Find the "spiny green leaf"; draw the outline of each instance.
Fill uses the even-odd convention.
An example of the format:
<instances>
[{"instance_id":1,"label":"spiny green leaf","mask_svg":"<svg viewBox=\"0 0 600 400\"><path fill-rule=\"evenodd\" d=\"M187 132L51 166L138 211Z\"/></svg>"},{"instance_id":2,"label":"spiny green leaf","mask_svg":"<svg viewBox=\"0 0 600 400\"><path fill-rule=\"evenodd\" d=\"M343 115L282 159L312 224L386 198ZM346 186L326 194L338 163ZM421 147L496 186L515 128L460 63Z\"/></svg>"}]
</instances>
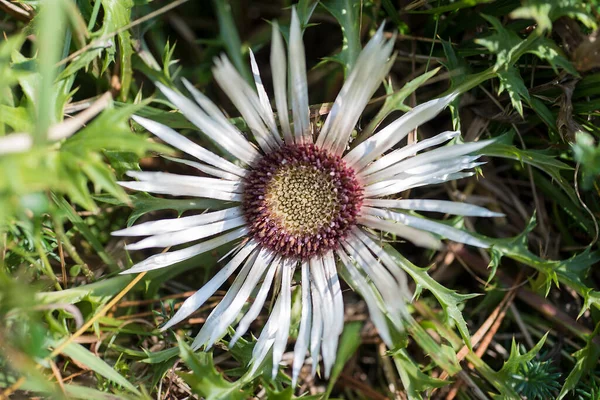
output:
<instances>
[{"instance_id":1,"label":"spiny green leaf","mask_svg":"<svg viewBox=\"0 0 600 400\"><path fill-rule=\"evenodd\" d=\"M423 400L421 393L432 388L437 388L442 387L448 384L448 382L444 380L440 380L429 376L422 372L418 365L411 359L406 350L394 352L393 357L397 369L407 394L411 400Z\"/></svg>"},{"instance_id":2,"label":"spiny green leaf","mask_svg":"<svg viewBox=\"0 0 600 400\"><path fill-rule=\"evenodd\" d=\"M587 337L586 346L579 350L572 355L575 357L576 362L574 367L568 375L560 392L557 400L562 400L572 389L573 391L585 373L593 373L600 359L600 346L597 342L600 332L600 324L597 324L594 332Z\"/></svg>"},{"instance_id":3,"label":"spiny green leaf","mask_svg":"<svg viewBox=\"0 0 600 400\"><path fill-rule=\"evenodd\" d=\"M500 95L505 89L508 93L513 106L522 118L523 114L523 109L522 100L530 101L529 95L528 91L518 70L514 66L510 66L503 70L498 71L497 75L500 81L498 92Z\"/></svg>"},{"instance_id":4,"label":"spiny green leaf","mask_svg":"<svg viewBox=\"0 0 600 400\"><path fill-rule=\"evenodd\" d=\"M335 58L344 66L345 74L348 75L352 68L362 48L360 41L360 9L361 3L353 0L327 0L320 2L336 19L339 23L343 34L343 39L342 50Z\"/></svg>"},{"instance_id":5,"label":"spiny green leaf","mask_svg":"<svg viewBox=\"0 0 600 400\"><path fill-rule=\"evenodd\" d=\"M513 11L510 15L511 18L533 19L537 22L538 28L543 32L551 30L553 21L563 16L573 18L578 20L591 29L596 29L597 24L595 19L585 8L584 2L577 0L524 0L522 6Z\"/></svg>"},{"instance_id":6,"label":"spiny green leaf","mask_svg":"<svg viewBox=\"0 0 600 400\"><path fill-rule=\"evenodd\" d=\"M226 381L220 373L215 368L212 358L212 354L207 352L194 353L192 350L182 339L178 338L178 342L180 350L180 356L187 366L192 370L192 374L179 374L190 386L194 392L208 400L245 400L251 395L242 390L241 385L241 380L233 383Z\"/></svg>"},{"instance_id":7,"label":"spiny green leaf","mask_svg":"<svg viewBox=\"0 0 600 400\"><path fill-rule=\"evenodd\" d=\"M539 352L543 345L547 337L546 333L535 346L528 352L524 354L521 354L518 345L513 338L511 350L508 360L504 364L498 374L502 377L507 381L510 381L512 375L516 373L522 364L532 360Z\"/></svg>"}]
</instances>

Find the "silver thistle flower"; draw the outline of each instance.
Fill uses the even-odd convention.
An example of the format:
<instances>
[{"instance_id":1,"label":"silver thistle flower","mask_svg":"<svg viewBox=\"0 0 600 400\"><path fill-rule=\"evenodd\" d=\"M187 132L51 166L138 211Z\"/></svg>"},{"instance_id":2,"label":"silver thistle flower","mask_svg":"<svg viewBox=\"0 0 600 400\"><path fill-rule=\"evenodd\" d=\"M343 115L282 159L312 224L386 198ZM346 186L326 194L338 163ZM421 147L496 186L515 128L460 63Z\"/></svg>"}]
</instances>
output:
<instances>
[{"instance_id":1,"label":"silver thistle flower","mask_svg":"<svg viewBox=\"0 0 600 400\"><path fill-rule=\"evenodd\" d=\"M166 126L138 116L135 121L166 142L200 161L183 161L210 178L157 172L129 172L137 181L120 183L130 189L174 196L190 196L223 200L223 209L186 217L147 222L113 233L122 236L148 236L126 248L132 250L199 242L181 249L154 255L124 272L135 273L167 267L231 242L238 244L225 266L204 286L185 301L163 330L184 320L206 302L231 275L237 276L223 299L210 314L191 347L209 349L235 321L252 293L255 299L238 324L231 346L244 334L260 312L275 281L278 294L269 317L254 348L249 374L254 374L271 351L275 376L287 343L291 316L291 286L295 270L300 269L302 310L298 337L295 345L292 377L295 385L308 350L312 359L313 374L321 354L326 378L330 374L344 322L344 305L338 277L338 264L345 277L364 297L373 321L386 345L393 346L386 318L400 331L409 316L405 304L411 297L404 271L371 236L373 232L393 233L417 245L436 249L442 246L439 237L479 247L487 247L487 243L467 233L444 224L405 213L397 210L427 211L467 216L489 217L502 215L474 205L448 201L389 198L405 190L471 176L479 158L470 154L486 146L490 141L445 146L419 153L457 137L460 132L445 132L420 142L392 150L411 131L437 115L457 96L453 94L419 105L347 152L348 140L362 112L391 67L394 39L384 40L382 27L371 39L358 58L320 131L310 122L304 50L299 20L293 9L288 50L290 82L288 87L285 48L277 26L273 30L271 60L277 122L251 52L251 65L256 87L249 86L225 56L217 60L213 70L215 79L239 111L252 132L254 142L244 136L207 97L183 80L195 102L158 83L159 89L197 128L238 161L233 163L197 145ZM291 96L292 125L288 116L288 89ZM378 306L383 300L385 313Z\"/></svg>"}]
</instances>

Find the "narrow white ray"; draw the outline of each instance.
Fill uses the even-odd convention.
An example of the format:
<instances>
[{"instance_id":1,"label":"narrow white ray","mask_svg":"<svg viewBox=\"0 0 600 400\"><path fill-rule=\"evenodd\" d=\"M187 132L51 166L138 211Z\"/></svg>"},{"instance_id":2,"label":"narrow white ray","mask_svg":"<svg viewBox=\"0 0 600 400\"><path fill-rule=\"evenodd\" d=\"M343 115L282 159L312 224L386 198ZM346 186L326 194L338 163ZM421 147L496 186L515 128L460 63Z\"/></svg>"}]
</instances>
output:
<instances>
[{"instance_id":1,"label":"narrow white ray","mask_svg":"<svg viewBox=\"0 0 600 400\"><path fill-rule=\"evenodd\" d=\"M273 360L272 373L272 379L275 379L281 361L287 344L291 320L291 281L294 270L295 261L287 259L282 262L281 289L279 296L281 299L281 305L280 314L277 323L277 330L273 347L273 352L272 356Z\"/></svg>"},{"instance_id":2,"label":"narrow white ray","mask_svg":"<svg viewBox=\"0 0 600 400\"><path fill-rule=\"evenodd\" d=\"M246 281L246 279L255 266L255 265L261 251L260 246L246 259L243 266L235 278L233 283L219 303L210 313L197 336L195 338L192 344L192 348L196 350L205 345L205 350L208 350L209 346L207 344L208 339L214 335L224 334L226 332L216 332L216 328L219 322L219 318L230 305L237 295Z\"/></svg>"},{"instance_id":3,"label":"narrow white ray","mask_svg":"<svg viewBox=\"0 0 600 400\"><path fill-rule=\"evenodd\" d=\"M441 200L417 199L399 199L395 200L387 199L365 199L362 204L366 206L396 209L401 209L419 211L426 211L443 213L455 215L483 217L503 217L503 213L494 212L482 207L466 203Z\"/></svg>"},{"instance_id":4,"label":"narrow white ray","mask_svg":"<svg viewBox=\"0 0 600 400\"><path fill-rule=\"evenodd\" d=\"M226 333L227 329L234 321L246 302L249 296L256 287L258 283L273 260L273 255L262 249L257 249L257 254L255 258L249 258L225 296L210 314L203 325L193 343L192 347L196 349L202 346L207 350L221 337ZM278 259L274 262L278 263Z\"/></svg>"},{"instance_id":5,"label":"narrow white ray","mask_svg":"<svg viewBox=\"0 0 600 400\"><path fill-rule=\"evenodd\" d=\"M388 210L383 210L375 208L363 207L361 211L370 215L396 222L418 229L430 232L456 242L462 243L478 247L485 248L489 248L489 243L475 237L468 233L447 225L435 221L406 214L393 212Z\"/></svg>"},{"instance_id":6,"label":"narrow white ray","mask_svg":"<svg viewBox=\"0 0 600 400\"><path fill-rule=\"evenodd\" d=\"M160 234L152 236L126 246L126 249L130 251L151 248L159 247L163 248L173 246L198 240L222 233L247 224L244 215L236 218L211 223L206 225L189 228L179 231Z\"/></svg>"},{"instance_id":7,"label":"narrow white ray","mask_svg":"<svg viewBox=\"0 0 600 400\"><path fill-rule=\"evenodd\" d=\"M416 155L420 151L425 149L445 142L460 135L460 131L447 131L430 138L414 143L393 151L380 158L369 165L358 174L359 176L364 177L396 163L408 157Z\"/></svg>"},{"instance_id":8,"label":"narrow white ray","mask_svg":"<svg viewBox=\"0 0 600 400\"><path fill-rule=\"evenodd\" d=\"M252 323L259 315L263 307L272 284L275 273L280 264L272 262L263 280L263 282L257 294L251 307L240 321L236 330L235 334L229 343L229 348L233 347L238 340L246 333Z\"/></svg>"},{"instance_id":9,"label":"narrow white ray","mask_svg":"<svg viewBox=\"0 0 600 400\"><path fill-rule=\"evenodd\" d=\"M384 342L390 348L394 347L385 315L382 312L379 305L380 301L377 297L376 289L371 286L354 265L353 262L347 254L340 248L338 248L337 253L341 260L345 268L345 272L347 273L346 279L350 285L354 287L356 291L360 293L367 305L370 317Z\"/></svg>"},{"instance_id":10,"label":"narrow white ray","mask_svg":"<svg viewBox=\"0 0 600 400\"><path fill-rule=\"evenodd\" d=\"M199 226L214 222L228 220L243 215L243 211L241 207L233 207L227 209L190 216L184 217L159 220L146 222L110 233L114 236L147 236L164 233L180 231L192 227Z\"/></svg>"},{"instance_id":11,"label":"narrow white ray","mask_svg":"<svg viewBox=\"0 0 600 400\"><path fill-rule=\"evenodd\" d=\"M355 65L347 78L334 103L316 142L317 146L340 156L348 142L350 135L368 102L382 82L391 67L393 60L389 60L395 41L395 37L387 41L383 38L383 23L376 33L361 52L356 61Z\"/></svg>"},{"instance_id":12,"label":"narrow white ray","mask_svg":"<svg viewBox=\"0 0 600 400\"><path fill-rule=\"evenodd\" d=\"M401 177L397 176L391 179L378 182L365 187L364 194L365 198L376 197L382 197L399 193L405 190L419 187L451 181L473 176L476 172L461 172L462 165L456 165L450 168L436 171L429 174L420 176L420 175L415 176Z\"/></svg>"},{"instance_id":13,"label":"narrow white ray","mask_svg":"<svg viewBox=\"0 0 600 400\"><path fill-rule=\"evenodd\" d=\"M345 251L352 257L371 280L378 291L381 295L386 305L386 308L393 311L393 315L392 322L400 329L402 330L403 324L399 316L409 315L405 307L405 301L398 301L398 297L401 296L400 291L400 287L391 273L382 265L378 261L367 247L353 234L349 234L343 246Z\"/></svg>"},{"instance_id":14,"label":"narrow white ray","mask_svg":"<svg viewBox=\"0 0 600 400\"><path fill-rule=\"evenodd\" d=\"M197 105L189 99L156 81L156 85L161 91L182 113L187 119L195 125L216 144L238 159L247 164L251 164L255 157L254 150L249 142L242 135L232 134L231 130L226 129L216 120L208 115Z\"/></svg>"},{"instance_id":15,"label":"narrow white ray","mask_svg":"<svg viewBox=\"0 0 600 400\"><path fill-rule=\"evenodd\" d=\"M312 360L312 374L314 375L316 372L319 360L324 324L323 317L323 307L324 305L317 287L316 286L314 276L310 281L312 301L312 319L310 337L310 353ZM311 265L311 275L313 271Z\"/></svg>"},{"instance_id":16,"label":"narrow white ray","mask_svg":"<svg viewBox=\"0 0 600 400\"><path fill-rule=\"evenodd\" d=\"M305 53L300 22L295 7L293 7L291 20L288 53L291 80L290 84L290 88L292 99L292 108L294 127L294 136L297 143L312 143L313 141L310 129L309 111L308 90L306 71Z\"/></svg>"},{"instance_id":17,"label":"narrow white ray","mask_svg":"<svg viewBox=\"0 0 600 400\"><path fill-rule=\"evenodd\" d=\"M368 139L361 143L348 153L344 158L348 166L353 167L356 171L360 171L365 167L373 160L383 154L404 138L408 133L437 115L459 94L453 93L444 97L427 102L417 106Z\"/></svg>"},{"instance_id":18,"label":"narrow white ray","mask_svg":"<svg viewBox=\"0 0 600 400\"><path fill-rule=\"evenodd\" d=\"M197 89L186 79L182 77L183 84L193 97L196 102L202 109L218 126L223 131L223 135L234 139L234 142L240 144L240 150L244 151L247 158L245 161L247 164L251 164L253 160L261 156L259 152L246 138L228 118L224 114L215 103L210 100L207 96Z\"/></svg>"},{"instance_id":19,"label":"narrow white ray","mask_svg":"<svg viewBox=\"0 0 600 400\"><path fill-rule=\"evenodd\" d=\"M254 264L245 278L239 291L231 296L229 303L224 303L220 310L216 310L220 305L213 311L214 315L213 319L207 321L199 333L198 340L205 344L206 348L210 348L226 331L229 326L233 323L247 301L250 295L255 289L271 262L279 264L281 259L274 260L274 255L267 250L262 249L259 254L257 260ZM202 340L203 334L202 329L206 326L207 339ZM215 328L211 328L211 324L216 324Z\"/></svg>"},{"instance_id":20,"label":"narrow white ray","mask_svg":"<svg viewBox=\"0 0 600 400\"><path fill-rule=\"evenodd\" d=\"M175 185L178 184L188 186L192 186L200 188L208 188L216 190L237 193L241 193L244 185L241 181L232 181L221 179L195 176L191 175L184 175L161 172L133 171L127 171L125 175L143 181L158 183L162 182Z\"/></svg>"},{"instance_id":21,"label":"narrow white ray","mask_svg":"<svg viewBox=\"0 0 600 400\"><path fill-rule=\"evenodd\" d=\"M270 58L274 91L275 99L279 122L282 130L285 143L289 145L294 144L294 139L291 131L288 112L287 89L287 66L284 46L283 41L276 19L272 24L272 31L271 54Z\"/></svg>"},{"instance_id":22,"label":"narrow white ray","mask_svg":"<svg viewBox=\"0 0 600 400\"><path fill-rule=\"evenodd\" d=\"M202 161L240 177L245 177L246 170L215 154L207 150L168 127L154 121L138 116L132 116L132 119L165 142L190 155Z\"/></svg>"},{"instance_id":23,"label":"narrow white ray","mask_svg":"<svg viewBox=\"0 0 600 400\"><path fill-rule=\"evenodd\" d=\"M238 268L241 264L256 247L257 243L252 241L247 244L199 290L191 296L187 298L177 312L161 329L162 332L168 329L187 318L204 304L226 281Z\"/></svg>"},{"instance_id":24,"label":"narrow white ray","mask_svg":"<svg viewBox=\"0 0 600 400\"><path fill-rule=\"evenodd\" d=\"M422 164L409 169L403 170L399 175L424 175L439 171L444 169L455 168L456 170L471 169L485 164L485 162L474 162L482 156L476 155L474 156L464 156L448 160L443 160L431 163Z\"/></svg>"},{"instance_id":25,"label":"narrow white ray","mask_svg":"<svg viewBox=\"0 0 600 400\"><path fill-rule=\"evenodd\" d=\"M418 246L439 250L442 246L442 242L429 233L399 223L388 221L369 215L362 214L357 220L358 223L369 228L385 232L392 233Z\"/></svg>"},{"instance_id":26,"label":"narrow white ray","mask_svg":"<svg viewBox=\"0 0 600 400\"><path fill-rule=\"evenodd\" d=\"M179 250L162 254L158 254L150 257L136 264L131 268L125 271L120 274L126 274L135 273L163 268L191 258L195 256L206 252L238 239L248 234L248 228L242 227L217 237L189 247Z\"/></svg>"},{"instance_id":27,"label":"narrow white ray","mask_svg":"<svg viewBox=\"0 0 600 400\"><path fill-rule=\"evenodd\" d=\"M399 290L398 295L406 301L410 300L412 296L411 292L408 286L408 280L406 274L383 249L383 248L372 239L361 229L355 226L352 231L360 241L362 241L367 248L374 254L381 263L383 263L388 270L394 277L397 283Z\"/></svg>"},{"instance_id":28,"label":"narrow white ray","mask_svg":"<svg viewBox=\"0 0 600 400\"><path fill-rule=\"evenodd\" d=\"M301 289L302 293L301 316L298 336L296 342L294 349L294 353L292 373L292 387L295 387L302 367L303 366L310 339L312 314L311 294L310 285L311 280L308 262L302 262L301 271L302 276Z\"/></svg>"},{"instance_id":29,"label":"narrow white ray","mask_svg":"<svg viewBox=\"0 0 600 400\"><path fill-rule=\"evenodd\" d=\"M490 140L485 140L478 142L474 142L463 144L441 147L415 156L411 158L392 165L384 169L369 176L371 182L388 178L402 172L422 165L449 160L454 160L460 157L477 151L494 142L494 139Z\"/></svg>"},{"instance_id":30,"label":"narrow white ray","mask_svg":"<svg viewBox=\"0 0 600 400\"><path fill-rule=\"evenodd\" d=\"M280 295L278 297L266 323L262 330L260 335L253 349L252 356L249 364L250 368L246 376L254 376L264 361L276 340L276 335L279 329L278 325L282 311L282 300Z\"/></svg>"},{"instance_id":31,"label":"narrow white ray","mask_svg":"<svg viewBox=\"0 0 600 400\"><path fill-rule=\"evenodd\" d=\"M329 377L328 376L336 356L337 332L336 325L332 323L336 318L334 308L334 301L331 293L328 289L328 283L324 271L323 261L321 257L314 257L309 261L312 278L312 282L320 300L320 310L323 322L322 331L321 349L325 371L325 377Z\"/></svg>"},{"instance_id":32,"label":"narrow white ray","mask_svg":"<svg viewBox=\"0 0 600 400\"><path fill-rule=\"evenodd\" d=\"M134 190L152 193L164 194L174 196L189 196L205 198L211 198L220 200L241 202L243 198L242 194L238 193L227 192L220 190L208 189L195 186L186 185L161 182L156 182L118 181L117 183L122 186Z\"/></svg>"},{"instance_id":33,"label":"narrow white ray","mask_svg":"<svg viewBox=\"0 0 600 400\"><path fill-rule=\"evenodd\" d=\"M338 328L336 328L339 336L342 332L344 327L344 307L343 298L336 266L335 257L332 250L324 255L324 262L325 272L328 284L331 291L334 302L334 309L335 321L334 325Z\"/></svg>"},{"instance_id":34,"label":"narrow white ray","mask_svg":"<svg viewBox=\"0 0 600 400\"><path fill-rule=\"evenodd\" d=\"M215 65L213 68L213 74L217 82L238 110L250 128L262 150L266 152L274 150L278 148L281 141L277 132L272 131L273 127L269 128L269 119L264 110L256 93L244 79L240 75L225 55L215 60ZM273 119L272 113L269 118Z\"/></svg>"},{"instance_id":35,"label":"narrow white ray","mask_svg":"<svg viewBox=\"0 0 600 400\"><path fill-rule=\"evenodd\" d=\"M214 176L223 179L234 181L239 181L242 177L221 170L212 166L197 162L164 155L160 155L166 159L177 163L186 165L196 169L208 175Z\"/></svg>"},{"instance_id":36,"label":"narrow white ray","mask_svg":"<svg viewBox=\"0 0 600 400\"><path fill-rule=\"evenodd\" d=\"M373 188L379 185L387 186L386 183L391 181L418 182L426 180L430 178L456 172L467 169L472 169L486 163L480 162L472 162L481 156L464 156L453 159L424 164L407 170L397 171L395 175L391 175L383 176L379 174L385 171L378 172L363 179L363 184L369 187Z\"/></svg>"},{"instance_id":37,"label":"narrow white ray","mask_svg":"<svg viewBox=\"0 0 600 400\"><path fill-rule=\"evenodd\" d=\"M251 49L249 49L251 64L251 68L259 98L262 109L261 115L263 120L270 130L278 144L282 144L281 138L278 131L271 105L260 75L260 71L256 62L254 54Z\"/></svg>"}]
</instances>

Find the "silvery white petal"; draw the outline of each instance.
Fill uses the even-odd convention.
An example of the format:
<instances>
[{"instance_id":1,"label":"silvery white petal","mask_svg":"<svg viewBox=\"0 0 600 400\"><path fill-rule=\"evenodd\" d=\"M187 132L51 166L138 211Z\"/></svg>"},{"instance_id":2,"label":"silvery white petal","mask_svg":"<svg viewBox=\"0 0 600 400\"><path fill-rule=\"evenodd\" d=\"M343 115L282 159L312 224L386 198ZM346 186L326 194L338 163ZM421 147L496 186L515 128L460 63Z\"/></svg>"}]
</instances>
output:
<instances>
[{"instance_id":1,"label":"silvery white petal","mask_svg":"<svg viewBox=\"0 0 600 400\"><path fill-rule=\"evenodd\" d=\"M231 325L245 304L249 296L255 288L273 259L273 255L262 249L257 249L257 257L254 259L249 259L234 281L234 283L223 299L211 313L205 322L193 343L193 348L197 348L203 346L208 349L221 337L225 334L229 325Z\"/></svg>"},{"instance_id":2,"label":"silvery white petal","mask_svg":"<svg viewBox=\"0 0 600 400\"><path fill-rule=\"evenodd\" d=\"M390 221L380 219L370 215L361 215L357 220L358 223L369 228L392 233L418 246L438 250L442 248L442 242L429 233L416 229L415 229L406 225Z\"/></svg>"},{"instance_id":3,"label":"silvery white petal","mask_svg":"<svg viewBox=\"0 0 600 400\"><path fill-rule=\"evenodd\" d=\"M225 55L217 59L213 68L213 74L217 82L238 110L252 131L259 146L266 152L277 150L281 141L276 131L272 131L268 125L268 120L273 118L272 113L267 116L256 93L244 79L240 75Z\"/></svg>"},{"instance_id":4,"label":"silvery white petal","mask_svg":"<svg viewBox=\"0 0 600 400\"><path fill-rule=\"evenodd\" d=\"M453 93L444 97L427 102L417 106L357 146L346 155L344 159L348 165L358 171L362 170L365 167L373 160L381 155L391 148L406 136L410 132L419 126L433 118L443 110L459 93Z\"/></svg>"},{"instance_id":5,"label":"silvery white petal","mask_svg":"<svg viewBox=\"0 0 600 400\"><path fill-rule=\"evenodd\" d=\"M370 164L357 175L364 177L383 169L400 161L408 157L416 155L420 151L447 141L460 135L460 131L447 131L430 138L414 143L393 151Z\"/></svg>"},{"instance_id":6,"label":"silvery white petal","mask_svg":"<svg viewBox=\"0 0 600 400\"><path fill-rule=\"evenodd\" d=\"M402 209L420 211L426 211L444 213L455 215L483 217L499 217L504 216L504 214L491 211L485 208L467 203L456 202L440 200L418 199L400 199L396 200L384 199L364 199L363 205L374 207L397 209Z\"/></svg>"},{"instance_id":7,"label":"silvery white petal","mask_svg":"<svg viewBox=\"0 0 600 400\"><path fill-rule=\"evenodd\" d=\"M388 309L394 311L392 322L400 329L403 329L403 324L401 320L398 316L405 315L409 315L403 301L398 301L398 297L402 295L400 288L393 275L374 257L369 248L353 234L349 234L343 245L344 250L352 257L371 280L378 291L381 295Z\"/></svg>"},{"instance_id":8,"label":"silvery white petal","mask_svg":"<svg viewBox=\"0 0 600 400\"><path fill-rule=\"evenodd\" d=\"M171 161L189 166L198 170L206 174L214 176L220 178L233 181L240 181L241 177L221 170L217 168L204 164L184 159L177 158L164 155L160 155L164 158Z\"/></svg>"},{"instance_id":9,"label":"silvery white petal","mask_svg":"<svg viewBox=\"0 0 600 400\"><path fill-rule=\"evenodd\" d=\"M202 161L240 177L245 177L246 170L215 154L207 150L168 127L149 119L138 116L132 116L132 119L165 142L190 155Z\"/></svg>"},{"instance_id":10,"label":"silvery white petal","mask_svg":"<svg viewBox=\"0 0 600 400\"><path fill-rule=\"evenodd\" d=\"M257 318L261 311L271 287L275 273L280 264L272 262L263 281L263 282L256 296L255 296L253 304L240 321L236 330L235 334L228 344L230 348L246 333L253 321Z\"/></svg>"},{"instance_id":11,"label":"silvery white petal","mask_svg":"<svg viewBox=\"0 0 600 400\"><path fill-rule=\"evenodd\" d=\"M186 299L175 315L161 328L161 331L168 329L187 318L204 304L238 268L241 264L256 247L258 244L252 241L246 245L198 291Z\"/></svg>"},{"instance_id":12,"label":"silvery white petal","mask_svg":"<svg viewBox=\"0 0 600 400\"><path fill-rule=\"evenodd\" d=\"M344 269L347 274L345 277L349 284L354 287L356 291L360 293L367 305L370 317L377 329L383 341L389 348L393 347L390 331L385 317L380 308L376 291L359 272L348 255L341 249L338 249L337 253L341 260L345 268Z\"/></svg>"},{"instance_id":13,"label":"silvery white petal","mask_svg":"<svg viewBox=\"0 0 600 400\"><path fill-rule=\"evenodd\" d=\"M334 305L334 312L336 331L338 336L342 333L344 326L344 306L342 293L336 267L334 253L331 251L324 255L324 259L323 261L325 269L325 273L329 288L332 294Z\"/></svg>"},{"instance_id":14,"label":"silvery white petal","mask_svg":"<svg viewBox=\"0 0 600 400\"><path fill-rule=\"evenodd\" d=\"M280 314L277 323L277 331L273 347L273 356L272 379L274 379L278 371L281 360L287 344L291 320L291 279L294 271L295 261L287 259L283 261L282 267L281 290L279 296L281 299L281 305Z\"/></svg>"},{"instance_id":15,"label":"silvery white petal","mask_svg":"<svg viewBox=\"0 0 600 400\"><path fill-rule=\"evenodd\" d=\"M211 223L206 225L189 228L180 231L165 233L148 237L138 242L126 246L126 249L130 251L156 247L166 247L173 246L194 241L225 232L240 226L246 225L246 220L244 216L235 218Z\"/></svg>"},{"instance_id":16,"label":"silvery white petal","mask_svg":"<svg viewBox=\"0 0 600 400\"><path fill-rule=\"evenodd\" d=\"M408 280L405 272L394 261L391 256L388 255L379 244L378 244L359 228L355 226L352 231L358 239L362 241L367 248L377 257L394 277L400 290L398 293L405 301L409 301L412 296L411 292L408 286Z\"/></svg>"},{"instance_id":17,"label":"silvery white petal","mask_svg":"<svg viewBox=\"0 0 600 400\"><path fill-rule=\"evenodd\" d=\"M363 211L368 214L410 226L414 228L431 232L456 242L472 245L478 247L485 248L489 248L489 243L475 237L468 233L447 225L427 219L421 218L406 214L398 213L387 210L382 210L374 208L363 207Z\"/></svg>"},{"instance_id":18,"label":"silvery white petal","mask_svg":"<svg viewBox=\"0 0 600 400\"><path fill-rule=\"evenodd\" d=\"M243 227L195 245L183 249L162 254L157 254L146 259L136 264L131 268L125 271L120 274L125 274L136 273L163 268L191 258L195 256L211 250L240 238L248 234L248 229Z\"/></svg>"},{"instance_id":19,"label":"silvery white petal","mask_svg":"<svg viewBox=\"0 0 600 400\"><path fill-rule=\"evenodd\" d=\"M263 116L264 121L274 135L277 142L281 145L281 139L279 135L273 113L268 96L265 89L260 75L260 71L256 62L254 54L250 48L249 50L251 63L251 67L262 110L261 116Z\"/></svg>"},{"instance_id":20,"label":"silvery white petal","mask_svg":"<svg viewBox=\"0 0 600 400\"><path fill-rule=\"evenodd\" d=\"M243 151L246 157L244 161L246 164L250 164L256 159L260 157L260 153L246 138L237 128L223 113L216 104L200 91L193 86L186 78L181 78L184 85L197 103L219 127L223 131L223 135L232 138L237 145L239 142L240 151Z\"/></svg>"},{"instance_id":21,"label":"silvery white petal","mask_svg":"<svg viewBox=\"0 0 600 400\"><path fill-rule=\"evenodd\" d=\"M241 193L243 189L243 183L239 181L232 181L214 178L201 177L190 175L184 175L161 172L131 171L127 171L125 175L143 181L158 183L164 182L173 185L193 186L199 188L208 188L216 190L237 193Z\"/></svg>"},{"instance_id":22,"label":"silvery white petal","mask_svg":"<svg viewBox=\"0 0 600 400\"><path fill-rule=\"evenodd\" d=\"M242 194L223 191L219 190L202 188L195 186L186 185L161 182L154 182L118 181L117 183L122 186L134 190L152 193L164 194L174 196L188 196L217 199L227 201L232 201L241 202L243 198Z\"/></svg>"},{"instance_id":23,"label":"silvery white petal","mask_svg":"<svg viewBox=\"0 0 600 400\"><path fill-rule=\"evenodd\" d=\"M295 387L302 367L303 366L310 339L312 314L311 294L310 285L311 280L308 262L302 262L301 266L302 276L301 288L302 294L301 313L301 317L298 335L294 349L294 355L292 373L292 387Z\"/></svg>"},{"instance_id":24,"label":"silvery white petal","mask_svg":"<svg viewBox=\"0 0 600 400\"><path fill-rule=\"evenodd\" d=\"M281 35L277 21L273 21L272 28L271 56L270 58L273 81L274 92L279 122L283 132L285 143L289 145L294 144L294 139L291 131L288 112L287 89L287 69L285 51Z\"/></svg>"},{"instance_id":25,"label":"silvery white petal","mask_svg":"<svg viewBox=\"0 0 600 400\"><path fill-rule=\"evenodd\" d=\"M383 23L359 55L353 68L347 78L334 103L316 142L317 146L340 156L348 142L350 135L368 102L382 82L391 67L393 60L389 60L395 41L395 37L387 41L383 38Z\"/></svg>"},{"instance_id":26,"label":"silvery white petal","mask_svg":"<svg viewBox=\"0 0 600 400\"><path fill-rule=\"evenodd\" d=\"M282 300L280 295L276 300L270 315L253 349L252 356L250 363L250 369L246 376L254 376L272 348L275 342L278 329L278 325L282 311Z\"/></svg>"},{"instance_id":27,"label":"silvery white petal","mask_svg":"<svg viewBox=\"0 0 600 400\"><path fill-rule=\"evenodd\" d=\"M324 271L323 259L320 257L313 257L309 262L311 273L313 283L321 303L320 310L323 322L322 331L321 349L325 370L325 377L328 377L336 355L337 339L336 325L331 323L336 319L334 312L334 304L332 295L328 289L328 285Z\"/></svg>"},{"instance_id":28,"label":"silvery white petal","mask_svg":"<svg viewBox=\"0 0 600 400\"><path fill-rule=\"evenodd\" d=\"M323 310L324 304L318 289L315 283L315 279L311 279L310 284L311 288L312 306L312 317L310 337L310 353L312 360L312 375L316 373L319 357L323 332L324 323L323 318ZM311 273L313 272L312 265L311 267Z\"/></svg>"},{"instance_id":29,"label":"silvery white petal","mask_svg":"<svg viewBox=\"0 0 600 400\"><path fill-rule=\"evenodd\" d=\"M475 152L494 142L493 138L492 140L487 140L443 147L435 149L400 162L373 174L368 177L371 182L388 178L404 171L426 164L439 162L448 160L450 161L455 160L459 157Z\"/></svg>"},{"instance_id":30,"label":"silvery white petal","mask_svg":"<svg viewBox=\"0 0 600 400\"><path fill-rule=\"evenodd\" d=\"M221 147L230 154L247 164L251 164L255 157L253 157L250 143L241 135L233 134L231 130L223 128L223 125L216 120L205 113L200 107L184 96L156 81L156 85L161 91L182 113L187 119L195 125L216 144Z\"/></svg>"},{"instance_id":31,"label":"silvery white petal","mask_svg":"<svg viewBox=\"0 0 600 400\"><path fill-rule=\"evenodd\" d=\"M232 208L185 217L159 220L146 222L124 229L112 232L112 236L147 236L164 233L180 231L192 227L199 226L214 222L227 220L241 216L243 213L242 207L232 207Z\"/></svg>"},{"instance_id":32,"label":"silvery white petal","mask_svg":"<svg viewBox=\"0 0 600 400\"><path fill-rule=\"evenodd\" d=\"M288 51L288 56L290 67L290 73L291 77L290 88L292 99L292 108L294 127L294 134L296 143L313 143L310 127L309 113L308 88L306 73L306 67L305 54L300 23L295 7L292 7L292 13Z\"/></svg>"}]
</instances>

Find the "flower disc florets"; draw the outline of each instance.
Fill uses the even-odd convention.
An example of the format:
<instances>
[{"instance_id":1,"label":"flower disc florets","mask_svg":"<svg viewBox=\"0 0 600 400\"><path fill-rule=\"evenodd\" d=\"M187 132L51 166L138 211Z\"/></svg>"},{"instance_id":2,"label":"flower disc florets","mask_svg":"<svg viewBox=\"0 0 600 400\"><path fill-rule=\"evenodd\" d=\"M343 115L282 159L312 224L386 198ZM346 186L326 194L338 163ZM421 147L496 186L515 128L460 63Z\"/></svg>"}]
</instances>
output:
<instances>
[{"instance_id":1,"label":"flower disc florets","mask_svg":"<svg viewBox=\"0 0 600 400\"><path fill-rule=\"evenodd\" d=\"M278 254L306 259L337 247L339 240L345 236L348 230L355 222L362 203L362 187L358 182L352 169L347 167L341 158L320 149L313 145L289 145L262 157L250 171L245 182L243 207L251 233L258 241Z\"/></svg>"}]
</instances>

